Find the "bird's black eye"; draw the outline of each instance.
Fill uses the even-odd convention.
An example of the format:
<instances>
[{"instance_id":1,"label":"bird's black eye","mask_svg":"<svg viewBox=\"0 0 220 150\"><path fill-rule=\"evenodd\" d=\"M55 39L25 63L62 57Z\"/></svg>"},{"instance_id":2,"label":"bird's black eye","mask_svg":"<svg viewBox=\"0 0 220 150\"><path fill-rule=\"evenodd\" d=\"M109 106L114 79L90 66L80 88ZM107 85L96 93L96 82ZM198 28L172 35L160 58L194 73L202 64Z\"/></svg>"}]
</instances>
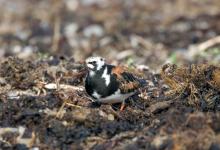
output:
<instances>
[{"instance_id":1,"label":"bird's black eye","mask_svg":"<svg viewBox=\"0 0 220 150\"><path fill-rule=\"evenodd\" d=\"M90 64L95 64L97 62L93 61L91 62L88 63Z\"/></svg>"}]
</instances>

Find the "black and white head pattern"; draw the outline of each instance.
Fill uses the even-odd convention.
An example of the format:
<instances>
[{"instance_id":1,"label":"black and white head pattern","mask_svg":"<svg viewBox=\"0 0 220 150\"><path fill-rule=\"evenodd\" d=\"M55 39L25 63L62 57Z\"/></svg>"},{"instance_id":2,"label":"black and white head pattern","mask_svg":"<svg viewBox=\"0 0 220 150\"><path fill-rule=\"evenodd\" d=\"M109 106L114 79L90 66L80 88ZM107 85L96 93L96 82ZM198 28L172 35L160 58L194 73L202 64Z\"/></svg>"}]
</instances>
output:
<instances>
[{"instance_id":1,"label":"black and white head pattern","mask_svg":"<svg viewBox=\"0 0 220 150\"><path fill-rule=\"evenodd\" d=\"M86 64L89 70L93 71L97 71L101 69L105 64L105 59L101 57L97 57L99 56L95 57L90 57L86 59Z\"/></svg>"}]
</instances>

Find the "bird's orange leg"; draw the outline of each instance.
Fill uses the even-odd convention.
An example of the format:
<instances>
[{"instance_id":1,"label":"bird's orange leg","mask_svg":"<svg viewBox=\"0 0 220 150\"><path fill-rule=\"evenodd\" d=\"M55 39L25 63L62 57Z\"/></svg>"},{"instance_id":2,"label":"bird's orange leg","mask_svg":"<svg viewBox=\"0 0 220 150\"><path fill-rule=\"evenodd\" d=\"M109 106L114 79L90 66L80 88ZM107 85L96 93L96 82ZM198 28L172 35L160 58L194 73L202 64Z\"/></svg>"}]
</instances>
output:
<instances>
[{"instance_id":1,"label":"bird's orange leg","mask_svg":"<svg viewBox=\"0 0 220 150\"><path fill-rule=\"evenodd\" d=\"M123 101L120 108L120 111L123 111L124 110L126 105L125 106L125 101Z\"/></svg>"}]
</instances>

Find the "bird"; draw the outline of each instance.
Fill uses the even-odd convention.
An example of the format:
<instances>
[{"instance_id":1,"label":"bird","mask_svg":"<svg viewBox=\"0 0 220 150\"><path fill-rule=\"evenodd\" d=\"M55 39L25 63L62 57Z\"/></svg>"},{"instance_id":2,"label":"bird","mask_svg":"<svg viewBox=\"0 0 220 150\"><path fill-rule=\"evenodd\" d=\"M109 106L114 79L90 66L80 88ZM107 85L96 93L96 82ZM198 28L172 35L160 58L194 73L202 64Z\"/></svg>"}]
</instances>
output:
<instances>
[{"instance_id":1,"label":"bird","mask_svg":"<svg viewBox=\"0 0 220 150\"><path fill-rule=\"evenodd\" d=\"M125 106L125 100L136 93L137 93L138 89L145 85L146 85L146 80L137 78L134 74L128 71L128 69L122 66L116 66L109 64L106 63L105 59L99 56L92 56L94 57L90 57L85 60L86 67L88 68L88 72L86 76L85 83L85 90L88 95L92 97L92 102L97 102L103 104L107 104L122 103L120 110L123 110Z\"/></svg>"}]
</instances>

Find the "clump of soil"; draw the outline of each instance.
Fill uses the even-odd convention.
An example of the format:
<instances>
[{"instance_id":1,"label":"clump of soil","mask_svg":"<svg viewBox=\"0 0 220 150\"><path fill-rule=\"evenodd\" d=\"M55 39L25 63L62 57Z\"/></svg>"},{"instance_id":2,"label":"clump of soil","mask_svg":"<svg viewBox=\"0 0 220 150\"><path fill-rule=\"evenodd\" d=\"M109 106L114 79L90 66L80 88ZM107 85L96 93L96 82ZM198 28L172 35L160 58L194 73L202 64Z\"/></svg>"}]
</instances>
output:
<instances>
[{"instance_id":1,"label":"clump of soil","mask_svg":"<svg viewBox=\"0 0 220 150\"><path fill-rule=\"evenodd\" d=\"M45 69L43 69L47 66L43 66L46 64L40 63L35 63L31 61L25 61L21 59L15 57L11 57L7 59L7 60L2 63L1 62L0 71L0 76L4 78L8 84L9 84L14 88L23 89L27 89L31 87L36 84L36 82L40 81L43 76Z\"/></svg>"}]
</instances>

